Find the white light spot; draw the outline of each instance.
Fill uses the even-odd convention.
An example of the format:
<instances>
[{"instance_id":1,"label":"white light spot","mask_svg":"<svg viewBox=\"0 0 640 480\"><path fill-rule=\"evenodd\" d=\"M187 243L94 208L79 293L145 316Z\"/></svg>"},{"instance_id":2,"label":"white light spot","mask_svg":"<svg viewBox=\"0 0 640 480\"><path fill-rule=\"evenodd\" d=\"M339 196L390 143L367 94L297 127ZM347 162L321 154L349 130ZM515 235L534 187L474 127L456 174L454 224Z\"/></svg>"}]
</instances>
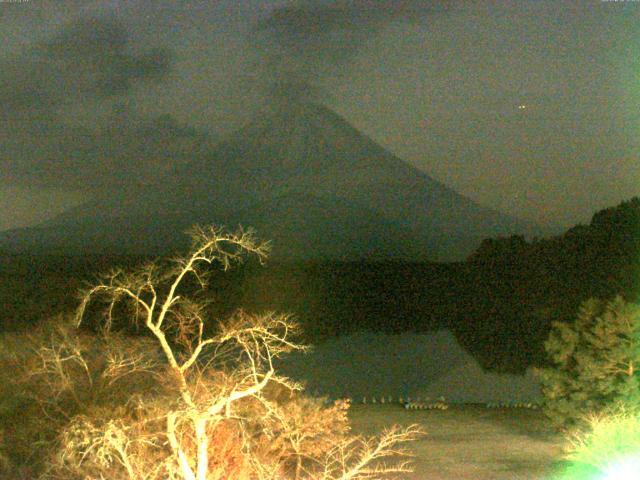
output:
<instances>
[{"instance_id":1,"label":"white light spot","mask_svg":"<svg viewBox=\"0 0 640 480\"><path fill-rule=\"evenodd\" d=\"M603 480L630 480L638 478L638 472L640 472L640 458L636 457L632 457L623 460L606 469Z\"/></svg>"}]
</instances>

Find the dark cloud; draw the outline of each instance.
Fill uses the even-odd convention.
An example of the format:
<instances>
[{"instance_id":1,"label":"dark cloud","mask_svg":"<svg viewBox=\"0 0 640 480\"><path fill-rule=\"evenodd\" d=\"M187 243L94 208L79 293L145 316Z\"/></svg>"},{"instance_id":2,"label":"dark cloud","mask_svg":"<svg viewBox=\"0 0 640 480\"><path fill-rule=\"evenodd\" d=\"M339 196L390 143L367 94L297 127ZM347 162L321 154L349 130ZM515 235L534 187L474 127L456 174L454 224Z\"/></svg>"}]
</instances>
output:
<instances>
[{"instance_id":1,"label":"dark cloud","mask_svg":"<svg viewBox=\"0 0 640 480\"><path fill-rule=\"evenodd\" d=\"M160 78L169 71L170 55L166 49L158 48L139 53L131 51L127 31L123 24L114 19L102 18L89 18L74 21L50 40L39 44L0 64L0 101L3 117L13 116L36 115L41 118L62 103L81 101L87 98L100 98L126 94L136 81Z\"/></svg>"},{"instance_id":2,"label":"dark cloud","mask_svg":"<svg viewBox=\"0 0 640 480\"><path fill-rule=\"evenodd\" d=\"M129 49L130 45L127 30L123 24L114 18L91 18L73 23L70 27L64 30L42 48L44 55L78 73L86 83L82 84L83 91L101 96L107 96L127 93L135 81L162 78L170 69L170 55L167 49L158 47L139 53L132 53Z\"/></svg>"},{"instance_id":3,"label":"dark cloud","mask_svg":"<svg viewBox=\"0 0 640 480\"><path fill-rule=\"evenodd\" d=\"M452 4L443 0L365 0L357 2L346 0L320 1L297 1L272 9L266 17L259 20L254 31L257 36L256 46L263 52L263 60L277 98L282 97L283 85L292 84L289 95L319 94L318 80L327 75L334 77L341 76L345 66L370 38L378 34L381 30L394 21L410 22L423 21L430 16L448 11Z\"/></svg>"},{"instance_id":4,"label":"dark cloud","mask_svg":"<svg viewBox=\"0 0 640 480\"><path fill-rule=\"evenodd\" d=\"M453 3L439 0L364 0L356 2L345 0L334 0L321 2L315 1L298 2L273 9L268 17L259 22L258 28L271 30L286 46L294 48L303 44L313 44L329 38L337 32L344 33L378 28L395 20L408 21L421 21L431 15L444 12L452 8ZM346 45L345 48L355 48L355 45Z\"/></svg>"},{"instance_id":5,"label":"dark cloud","mask_svg":"<svg viewBox=\"0 0 640 480\"><path fill-rule=\"evenodd\" d=\"M131 95L137 82L162 80L170 70L171 57L167 49L159 47L139 51L133 48L125 25L116 19L108 17L92 17L73 21L51 38L36 44L9 59L4 59L0 66L0 120L3 126L0 136L0 178L13 184L34 184L84 190L105 190L124 183L151 181L172 168L203 141L203 137L192 129L180 125L170 116L148 119L136 112ZM77 112L83 112L90 122L78 121Z\"/></svg>"}]
</instances>

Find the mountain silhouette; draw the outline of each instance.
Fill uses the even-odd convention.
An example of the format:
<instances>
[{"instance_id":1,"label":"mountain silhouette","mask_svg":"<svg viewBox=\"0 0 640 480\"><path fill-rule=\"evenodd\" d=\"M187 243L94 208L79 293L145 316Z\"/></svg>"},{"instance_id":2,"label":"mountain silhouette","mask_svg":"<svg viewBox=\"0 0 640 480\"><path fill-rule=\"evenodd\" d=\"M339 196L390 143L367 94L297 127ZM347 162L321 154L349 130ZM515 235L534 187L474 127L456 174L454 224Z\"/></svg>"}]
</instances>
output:
<instances>
[{"instance_id":1,"label":"mountain silhouette","mask_svg":"<svg viewBox=\"0 0 640 480\"><path fill-rule=\"evenodd\" d=\"M3 232L0 236L0 249L14 251L74 253L109 251L139 253L154 253L185 245L184 229L195 223L226 225L230 230L239 225L256 228L259 238L273 240L272 257L279 259L383 259L460 260L473 251L484 238L502 235L537 233L534 225L479 205L390 153L351 125L337 113L322 105L292 102L262 109L254 120L219 144L209 153L177 167L155 185L142 185L100 197L69 210L39 226Z\"/></svg>"}]
</instances>

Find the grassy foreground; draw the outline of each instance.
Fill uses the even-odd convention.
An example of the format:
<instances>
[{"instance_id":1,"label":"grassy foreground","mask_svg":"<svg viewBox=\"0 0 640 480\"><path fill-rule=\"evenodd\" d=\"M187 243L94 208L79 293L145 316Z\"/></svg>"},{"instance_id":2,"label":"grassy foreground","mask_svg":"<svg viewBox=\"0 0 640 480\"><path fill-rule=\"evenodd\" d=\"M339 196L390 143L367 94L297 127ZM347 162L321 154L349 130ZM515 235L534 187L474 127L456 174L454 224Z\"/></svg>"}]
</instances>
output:
<instances>
[{"instance_id":1,"label":"grassy foreground","mask_svg":"<svg viewBox=\"0 0 640 480\"><path fill-rule=\"evenodd\" d=\"M412 443L410 448L415 454L415 472L405 475L407 480L427 479L432 480L547 480L553 478L567 442L562 436L549 429L548 423L541 411L522 409L487 409L481 406L452 406L447 410L404 410L399 404L375 405L352 405L349 415L354 433L370 434L392 424L406 425L417 423L427 432L426 436Z\"/></svg>"}]
</instances>

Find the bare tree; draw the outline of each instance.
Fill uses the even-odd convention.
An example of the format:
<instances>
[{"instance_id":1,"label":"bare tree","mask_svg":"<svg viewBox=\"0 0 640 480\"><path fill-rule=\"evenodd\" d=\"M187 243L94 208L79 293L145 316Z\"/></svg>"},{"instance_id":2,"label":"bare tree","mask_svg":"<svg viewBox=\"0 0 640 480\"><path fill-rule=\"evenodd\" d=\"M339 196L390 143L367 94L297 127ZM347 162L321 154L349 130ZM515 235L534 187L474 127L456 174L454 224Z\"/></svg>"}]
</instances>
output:
<instances>
[{"instance_id":1,"label":"bare tree","mask_svg":"<svg viewBox=\"0 0 640 480\"><path fill-rule=\"evenodd\" d=\"M100 374L109 385L116 385L135 374L149 374L162 386L151 395L136 395L110 414L100 411L100 415L78 415L71 420L60 437L60 448L47 475L51 478L73 477L138 480L155 479L208 480L223 478L350 480L380 478L388 474L410 471L406 461L387 465L381 459L407 453L395 445L417 438L422 433L415 425L406 429L392 428L376 440L349 436L346 414L348 403L338 402L332 407L324 407L320 401L300 395L302 386L276 373L273 360L285 353L306 348L294 339L299 327L289 316L271 313L254 315L239 311L208 334L206 304L190 298L183 286L193 278L203 290L207 284L207 267L216 263L226 270L250 254L262 262L266 257L269 246L256 242L251 231L229 234L220 229L196 227L191 231L192 249L188 256L175 258L164 269L157 263L150 263L131 272L115 269L83 293L76 317L78 326L86 319L90 304L99 300L104 308L102 335L109 340L122 307L128 307L132 319L147 329L159 348L156 356L149 349L118 351L117 346L108 349L106 362ZM70 347L42 350L39 355L43 370L63 388L72 389L65 367L71 363L91 377L89 364L71 341Z\"/></svg>"}]
</instances>

